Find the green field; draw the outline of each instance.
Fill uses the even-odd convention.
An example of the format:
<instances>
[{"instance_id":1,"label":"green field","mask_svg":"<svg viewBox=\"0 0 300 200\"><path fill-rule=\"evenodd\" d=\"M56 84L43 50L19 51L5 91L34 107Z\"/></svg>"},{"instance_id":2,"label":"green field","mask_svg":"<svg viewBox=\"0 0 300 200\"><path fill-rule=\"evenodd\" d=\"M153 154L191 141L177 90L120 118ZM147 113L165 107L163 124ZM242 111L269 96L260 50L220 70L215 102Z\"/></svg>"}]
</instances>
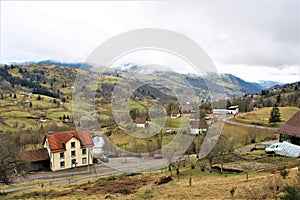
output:
<instances>
[{"instance_id":1,"label":"green field","mask_svg":"<svg viewBox=\"0 0 300 200\"><path fill-rule=\"evenodd\" d=\"M241 123L257 125L266 126L271 126L268 122L272 108L273 107L267 107L257 110L246 113L242 113L240 114L236 117L231 120L233 121L239 122ZM281 122L277 123L276 126L277 127L278 127L283 124L292 117L295 113L299 111L299 108L295 107L288 106L284 107L279 107L281 116Z\"/></svg>"}]
</instances>

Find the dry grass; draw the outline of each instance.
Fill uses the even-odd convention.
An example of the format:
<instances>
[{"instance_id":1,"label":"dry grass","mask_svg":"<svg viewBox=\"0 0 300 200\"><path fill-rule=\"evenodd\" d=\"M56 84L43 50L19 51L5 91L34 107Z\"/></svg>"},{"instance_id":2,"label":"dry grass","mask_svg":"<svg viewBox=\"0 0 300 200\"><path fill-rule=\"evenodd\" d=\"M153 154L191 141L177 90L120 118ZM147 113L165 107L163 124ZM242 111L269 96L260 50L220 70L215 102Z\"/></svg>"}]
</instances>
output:
<instances>
[{"instance_id":1,"label":"dry grass","mask_svg":"<svg viewBox=\"0 0 300 200\"><path fill-rule=\"evenodd\" d=\"M238 122L249 124L266 126L270 126L268 122L272 108L273 107L266 107L258 110L246 113L240 114L239 115L239 116L231 120ZM276 124L279 126L286 122L288 119L292 117L295 113L299 111L299 108L290 106L286 106L288 107L279 107L281 115L281 122Z\"/></svg>"},{"instance_id":2,"label":"dry grass","mask_svg":"<svg viewBox=\"0 0 300 200\"><path fill-rule=\"evenodd\" d=\"M162 176L161 174L144 175L140 175L129 177L102 179L96 179L89 181L85 181L69 185L55 186L50 186L12 193L6 195L1 197L3 199L85 199L102 199L106 198L115 199L197 199L273 199L283 195L282 189L285 184L292 184L298 173L297 169L291 169L288 179L282 179L278 174L262 173L251 173L247 182L245 174L233 175L229 176L212 174L203 176L194 176L192 179L192 186L189 186L189 180L190 176L184 176L178 181L176 178L172 181L166 184L158 185L154 184L155 180ZM235 191L233 195L229 192L235 187Z\"/></svg>"}]
</instances>

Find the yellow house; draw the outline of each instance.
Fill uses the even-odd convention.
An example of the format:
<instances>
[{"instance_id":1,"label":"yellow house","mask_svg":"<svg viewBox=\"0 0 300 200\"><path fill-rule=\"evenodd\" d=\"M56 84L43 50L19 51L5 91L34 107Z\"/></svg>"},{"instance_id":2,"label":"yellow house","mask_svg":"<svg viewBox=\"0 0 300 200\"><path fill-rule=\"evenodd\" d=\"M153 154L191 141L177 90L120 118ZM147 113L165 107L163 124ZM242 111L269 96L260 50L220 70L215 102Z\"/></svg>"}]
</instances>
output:
<instances>
[{"instance_id":1,"label":"yellow house","mask_svg":"<svg viewBox=\"0 0 300 200\"><path fill-rule=\"evenodd\" d=\"M53 132L49 132L45 137L43 145L47 150L49 154L50 160L50 170L54 171L72 168L82 166L86 166L92 164L93 162L92 148L94 145L92 138L87 130L81 130L79 131Z\"/></svg>"}]
</instances>

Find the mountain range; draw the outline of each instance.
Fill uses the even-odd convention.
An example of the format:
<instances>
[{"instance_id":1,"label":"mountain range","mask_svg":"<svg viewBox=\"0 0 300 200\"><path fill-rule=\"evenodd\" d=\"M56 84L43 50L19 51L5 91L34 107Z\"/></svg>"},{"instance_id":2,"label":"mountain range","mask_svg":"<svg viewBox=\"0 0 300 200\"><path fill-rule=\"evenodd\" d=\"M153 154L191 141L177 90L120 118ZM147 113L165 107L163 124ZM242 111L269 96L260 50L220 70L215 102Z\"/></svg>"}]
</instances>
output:
<instances>
[{"instance_id":1,"label":"mountain range","mask_svg":"<svg viewBox=\"0 0 300 200\"><path fill-rule=\"evenodd\" d=\"M177 81L184 78L193 88L199 96L207 96L208 90L206 83L208 80L214 87L225 90L227 97L232 98L245 95L246 94L252 94L261 91L261 90L270 88L276 85L280 85L280 83L273 81L262 80L258 83L248 82L242 79L231 74L219 74L221 75L211 73L206 77L202 77L192 74L183 74L177 73L173 71L160 71L159 67L155 66L157 67L153 67L152 71L148 69L147 73L151 75L155 73L157 75L164 78L169 79L174 82L178 82L178 89L184 84ZM84 63L71 63L61 62L50 60L42 60L44 61L34 62L12 63L12 65L19 66L28 66L32 65L37 66L46 66L50 65L74 68L79 69L89 70L92 66L88 64ZM111 69L111 71L106 71L102 74L107 75L114 75L125 73L129 71L133 72L139 70L139 66L133 63L126 63L128 64L121 65Z\"/></svg>"}]
</instances>

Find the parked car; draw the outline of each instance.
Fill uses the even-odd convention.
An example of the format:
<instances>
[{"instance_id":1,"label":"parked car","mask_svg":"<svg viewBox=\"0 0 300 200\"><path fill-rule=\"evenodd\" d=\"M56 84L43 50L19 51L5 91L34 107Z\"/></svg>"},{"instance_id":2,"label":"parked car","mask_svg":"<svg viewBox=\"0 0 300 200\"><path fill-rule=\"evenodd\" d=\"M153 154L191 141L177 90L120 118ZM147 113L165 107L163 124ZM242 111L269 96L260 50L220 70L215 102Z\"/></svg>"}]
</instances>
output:
<instances>
[{"instance_id":1,"label":"parked car","mask_svg":"<svg viewBox=\"0 0 300 200\"><path fill-rule=\"evenodd\" d=\"M102 156L101 158L100 156L100 161L104 163L108 163L109 161L109 160L106 156Z\"/></svg>"},{"instance_id":2,"label":"parked car","mask_svg":"<svg viewBox=\"0 0 300 200\"><path fill-rule=\"evenodd\" d=\"M99 158L95 158L94 156L93 161L93 163L98 164L102 162L104 163L108 163L109 161L109 160L106 156L102 156Z\"/></svg>"},{"instance_id":3,"label":"parked car","mask_svg":"<svg viewBox=\"0 0 300 200\"><path fill-rule=\"evenodd\" d=\"M165 131L167 132L164 133L169 134L176 134L176 131L174 130L169 130L171 129Z\"/></svg>"},{"instance_id":4,"label":"parked car","mask_svg":"<svg viewBox=\"0 0 300 200\"><path fill-rule=\"evenodd\" d=\"M265 148L265 152L268 154L274 154L278 151L282 151L283 149L281 146L282 143L274 143L269 146L270 147Z\"/></svg>"},{"instance_id":5,"label":"parked car","mask_svg":"<svg viewBox=\"0 0 300 200\"><path fill-rule=\"evenodd\" d=\"M154 159L162 159L163 157L163 155L161 154L156 153L155 155L154 153Z\"/></svg>"}]
</instances>

